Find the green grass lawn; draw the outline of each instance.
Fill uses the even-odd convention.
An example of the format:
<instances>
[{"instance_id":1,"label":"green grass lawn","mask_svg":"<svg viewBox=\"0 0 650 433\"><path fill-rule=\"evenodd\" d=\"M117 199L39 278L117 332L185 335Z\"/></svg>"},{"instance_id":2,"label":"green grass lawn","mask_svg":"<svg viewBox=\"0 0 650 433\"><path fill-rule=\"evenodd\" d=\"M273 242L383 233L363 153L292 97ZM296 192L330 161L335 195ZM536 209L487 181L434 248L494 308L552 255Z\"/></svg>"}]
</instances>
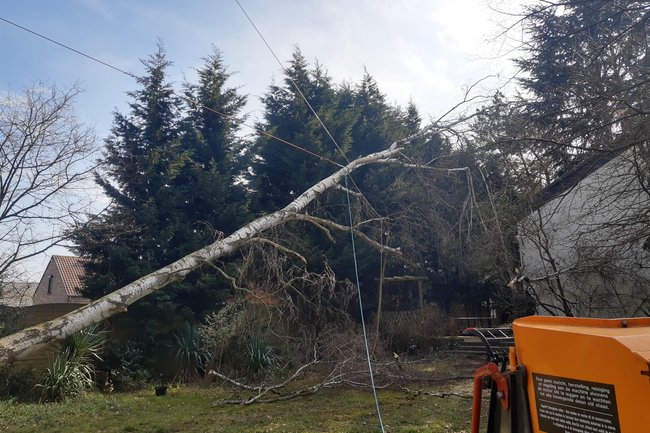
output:
<instances>
[{"instance_id":1,"label":"green grass lawn","mask_svg":"<svg viewBox=\"0 0 650 433\"><path fill-rule=\"evenodd\" d=\"M230 391L215 387L185 387L171 389L165 397L155 397L153 389L129 394L104 395L95 393L65 403L49 404L19 404L0 401L0 432L84 432L145 432L149 433L194 432L248 432L252 433L273 432L333 432L380 432L371 392L348 389L326 390L314 395L284 402L244 406L214 405L221 399L228 398ZM405 432L468 432L470 427L471 401L456 397L441 398L424 395L414 396L396 391L378 391L384 422L389 433Z\"/></svg>"}]
</instances>

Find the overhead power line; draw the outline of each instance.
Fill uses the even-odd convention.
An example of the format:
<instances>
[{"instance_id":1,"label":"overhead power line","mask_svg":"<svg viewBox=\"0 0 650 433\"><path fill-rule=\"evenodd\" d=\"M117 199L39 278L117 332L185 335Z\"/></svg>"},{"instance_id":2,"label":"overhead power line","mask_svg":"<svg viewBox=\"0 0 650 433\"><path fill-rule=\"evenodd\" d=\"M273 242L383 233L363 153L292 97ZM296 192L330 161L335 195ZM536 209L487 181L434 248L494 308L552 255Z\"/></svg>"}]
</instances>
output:
<instances>
[{"instance_id":1,"label":"overhead power line","mask_svg":"<svg viewBox=\"0 0 650 433\"><path fill-rule=\"evenodd\" d=\"M249 22L257 33L285 74L306 104L330 139L347 163L350 162L343 151L318 114L293 78L289 73L261 32L238 0L234 0L246 17Z\"/></svg>"},{"instance_id":2,"label":"overhead power line","mask_svg":"<svg viewBox=\"0 0 650 433\"><path fill-rule=\"evenodd\" d=\"M260 134L268 137L302 152L341 168L343 165L327 157L309 150L289 141L276 136L268 132L246 123L242 121L238 118L219 111L211 107L205 105L187 95L180 94L180 97L196 106L218 115L229 120L236 120L242 125ZM40 38L90 60L136 80L141 81L142 77L113 65L112 64L56 40L19 24L15 22L0 16L0 21L4 22L8 24Z\"/></svg>"},{"instance_id":3,"label":"overhead power line","mask_svg":"<svg viewBox=\"0 0 650 433\"><path fill-rule=\"evenodd\" d=\"M352 208L350 200L350 191L348 185L348 178L352 181L355 186L364 199L373 210L372 206L360 189L354 182L349 174L345 175L345 188L349 218L352 252L360 314L366 354L372 391L379 424L382 433L386 433L381 413L374 377L369 348L368 339L364 315L362 297L360 286L359 274L354 232L354 226L352 214ZM293 78L291 76L261 32L238 0L234 0L237 4L268 49L280 66L308 107L320 124L323 129L346 161L350 162L341 148Z\"/></svg>"},{"instance_id":4,"label":"overhead power line","mask_svg":"<svg viewBox=\"0 0 650 433\"><path fill-rule=\"evenodd\" d=\"M114 70L121 73L133 78L137 80L139 77L132 73L117 67L101 60L88 54L78 50L70 46L57 41L40 33L20 25L12 21L7 19L0 16L0 20L4 22L45 40L84 57Z\"/></svg>"},{"instance_id":5,"label":"overhead power line","mask_svg":"<svg viewBox=\"0 0 650 433\"><path fill-rule=\"evenodd\" d=\"M239 1L240 0L234 0L271 54L292 84L295 89L306 104L309 109L317 120L329 138L333 143L348 165L350 162L345 153L340 146L318 114L291 75L281 61L262 33ZM367 198L351 176L350 177L350 181L354 186L368 206L377 216L381 217L381 216Z\"/></svg>"},{"instance_id":6,"label":"overhead power line","mask_svg":"<svg viewBox=\"0 0 650 433\"><path fill-rule=\"evenodd\" d=\"M142 77L74 48L10 20L0 16L1 21L90 60L141 82ZM234 116L229 115L207 106L186 95L181 95L182 98L201 108L230 120L235 119L242 125L254 131L315 157L341 168L345 166L337 162L274 135L268 132L247 124ZM238 0L234 0L237 4L287 76L297 91L346 162L350 162L345 154L331 133L292 77L288 74L286 69L264 37ZM368 341L364 320L363 322L364 338L369 369L375 403L381 431L385 431L378 401L368 346ZM354 251L354 235L349 190L346 186L347 196L347 202L350 219L350 226L352 238L352 245ZM363 310L361 302L361 296L358 272L356 260L356 251L353 252L357 287L361 312L363 316ZM349 176L346 175L346 184Z\"/></svg>"}]
</instances>

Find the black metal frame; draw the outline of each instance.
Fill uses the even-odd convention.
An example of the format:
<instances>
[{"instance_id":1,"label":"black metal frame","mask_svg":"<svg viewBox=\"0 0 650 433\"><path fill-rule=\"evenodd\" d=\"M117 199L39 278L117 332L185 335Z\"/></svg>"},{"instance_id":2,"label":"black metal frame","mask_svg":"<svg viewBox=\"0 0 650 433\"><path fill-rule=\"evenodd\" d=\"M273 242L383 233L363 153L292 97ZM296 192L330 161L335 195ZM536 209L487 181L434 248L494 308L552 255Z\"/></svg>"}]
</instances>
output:
<instances>
[{"instance_id":1,"label":"black metal frame","mask_svg":"<svg viewBox=\"0 0 650 433\"><path fill-rule=\"evenodd\" d=\"M508 346L514 346L514 340L512 328L468 328L466 331L467 334L479 337L484 344L485 345L488 362L494 362L504 370L508 360Z\"/></svg>"}]
</instances>

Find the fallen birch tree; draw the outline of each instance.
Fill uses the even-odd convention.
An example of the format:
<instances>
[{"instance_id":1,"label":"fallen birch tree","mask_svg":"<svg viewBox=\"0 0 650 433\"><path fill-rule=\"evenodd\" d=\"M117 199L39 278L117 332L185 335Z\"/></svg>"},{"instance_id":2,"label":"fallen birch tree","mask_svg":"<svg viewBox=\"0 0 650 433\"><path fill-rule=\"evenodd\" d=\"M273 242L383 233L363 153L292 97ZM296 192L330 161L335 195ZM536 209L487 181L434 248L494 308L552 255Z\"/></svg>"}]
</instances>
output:
<instances>
[{"instance_id":1,"label":"fallen birch tree","mask_svg":"<svg viewBox=\"0 0 650 433\"><path fill-rule=\"evenodd\" d=\"M61 340L89 326L100 322L116 314L125 312L130 305L171 283L181 281L193 271L222 257L232 253L264 232L293 219L313 201L329 189L341 187L340 182L351 173L365 165L395 163L399 158L401 153L411 141L428 135L433 128L427 127L415 134L393 143L389 149L357 158L308 189L288 205L282 209L256 219L237 230L232 234L194 252L115 291L56 319L33 326L0 339L0 366L8 365L47 344ZM331 222L328 228L341 229L346 227ZM316 223L324 223L321 219Z\"/></svg>"}]
</instances>

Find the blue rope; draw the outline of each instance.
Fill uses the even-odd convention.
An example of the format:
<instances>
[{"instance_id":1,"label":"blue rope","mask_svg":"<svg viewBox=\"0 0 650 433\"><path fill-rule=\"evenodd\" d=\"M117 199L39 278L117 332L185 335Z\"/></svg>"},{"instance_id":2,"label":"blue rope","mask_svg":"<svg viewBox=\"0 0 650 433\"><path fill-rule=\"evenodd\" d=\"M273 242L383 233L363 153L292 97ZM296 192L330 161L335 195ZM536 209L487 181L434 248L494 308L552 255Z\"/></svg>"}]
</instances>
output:
<instances>
[{"instance_id":1,"label":"blue rope","mask_svg":"<svg viewBox=\"0 0 650 433\"><path fill-rule=\"evenodd\" d=\"M359 306L362 327L368 366L372 390L376 408L378 418L382 433L385 433L384 425L382 419L380 408L375 385L373 372L372 368L365 322L361 292L360 287L359 276L353 227L353 222L352 211L348 186L348 176L346 173L345 180L345 184L350 226L351 241L352 247L354 267L356 280L356 285L358 294Z\"/></svg>"}]
</instances>

